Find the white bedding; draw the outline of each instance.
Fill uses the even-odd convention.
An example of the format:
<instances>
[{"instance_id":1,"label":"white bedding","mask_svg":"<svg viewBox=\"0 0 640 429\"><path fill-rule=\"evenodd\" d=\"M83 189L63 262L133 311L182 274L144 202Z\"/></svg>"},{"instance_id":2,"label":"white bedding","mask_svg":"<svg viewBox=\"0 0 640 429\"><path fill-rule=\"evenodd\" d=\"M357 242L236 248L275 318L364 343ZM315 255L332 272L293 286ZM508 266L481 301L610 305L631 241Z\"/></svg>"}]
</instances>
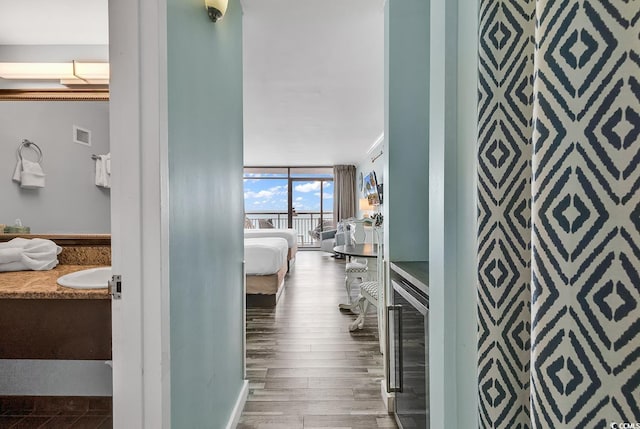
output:
<instances>
[{"instance_id":1,"label":"white bedding","mask_svg":"<svg viewBox=\"0 0 640 429\"><path fill-rule=\"evenodd\" d=\"M247 275L270 275L278 272L287 262L288 244L286 239L278 237L262 237L260 238L245 238L244 245L245 271Z\"/></svg>"},{"instance_id":2,"label":"white bedding","mask_svg":"<svg viewBox=\"0 0 640 429\"><path fill-rule=\"evenodd\" d=\"M270 228L266 229L244 229L244 237L247 238L273 237L277 237L284 238L287 242L289 248L297 247L297 231L294 229L285 229Z\"/></svg>"}]
</instances>

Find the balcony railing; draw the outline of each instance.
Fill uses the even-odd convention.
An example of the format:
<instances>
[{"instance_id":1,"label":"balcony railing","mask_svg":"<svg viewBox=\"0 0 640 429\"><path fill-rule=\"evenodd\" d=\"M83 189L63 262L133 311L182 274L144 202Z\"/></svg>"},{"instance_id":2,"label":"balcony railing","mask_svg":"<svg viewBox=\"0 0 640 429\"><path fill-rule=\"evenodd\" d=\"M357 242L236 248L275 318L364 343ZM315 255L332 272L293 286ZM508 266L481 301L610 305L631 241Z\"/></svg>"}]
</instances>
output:
<instances>
[{"instance_id":1,"label":"balcony railing","mask_svg":"<svg viewBox=\"0 0 640 429\"><path fill-rule=\"evenodd\" d=\"M252 222L254 228L292 228L297 231L298 239L298 246L303 247L315 247L319 246L319 242L314 239L312 232L317 228L319 229L321 219L324 226L323 230L330 229L333 224L333 212L323 212L321 217L321 211L298 211L293 217L293 223L290 227L288 224L288 213L285 211L271 211L269 212L250 212L246 213L247 218Z\"/></svg>"}]
</instances>

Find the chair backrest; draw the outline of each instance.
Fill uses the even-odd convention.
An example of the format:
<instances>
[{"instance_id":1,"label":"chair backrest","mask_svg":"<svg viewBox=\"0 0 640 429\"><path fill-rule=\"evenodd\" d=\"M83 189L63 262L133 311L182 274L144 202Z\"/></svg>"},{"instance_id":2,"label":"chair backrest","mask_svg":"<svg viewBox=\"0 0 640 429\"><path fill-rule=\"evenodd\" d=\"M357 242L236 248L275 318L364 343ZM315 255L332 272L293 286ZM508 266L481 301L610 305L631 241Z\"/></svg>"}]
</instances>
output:
<instances>
[{"instance_id":1,"label":"chair backrest","mask_svg":"<svg viewBox=\"0 0 640 429\"><path fill-rule=\"evenodd\" d=\"M379 285L379 296L381 296L381 289L384 282L384 253L383 232L382 228L378 226L372 227L373 231L373 235L374 243L377 243L377 256L376 260L377 266L377 272L376 272Z\"/></svg>"},{"instance_id":2,"label":"chair backrest","mask_svg":"<svg viewBox=\"0 0 640 429\"><path fill-rule=\"evenodd\" d=\"M274 228L274 226L271 219L260 219L258 220L259 224L259 228L261 229L265 229Z\"/></svg>"},{"instance_id":3,"label":"chair backrest","mask_svg":"<svg viewBox=\"0 0 640 429\"><path fill-rule=\"evenodd\" d=\"M375 232L372 239L365 229L365 226L371 225L368 221L356 219L352 218L344 221L345 225L348 227L348 231L352 239L354 244L361 244L369 242L376 243Z\"/></svg>"}]
</instances>

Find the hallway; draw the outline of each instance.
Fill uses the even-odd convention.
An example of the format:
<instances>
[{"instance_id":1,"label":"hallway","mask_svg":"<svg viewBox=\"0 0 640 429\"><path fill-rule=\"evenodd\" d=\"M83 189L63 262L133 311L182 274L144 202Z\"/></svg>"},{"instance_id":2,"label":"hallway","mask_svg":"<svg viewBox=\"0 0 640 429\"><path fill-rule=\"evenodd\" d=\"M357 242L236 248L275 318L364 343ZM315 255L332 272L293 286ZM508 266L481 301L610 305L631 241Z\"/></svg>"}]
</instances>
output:
<instances>
[{"instance_id":1,"label":"hallway","mask_svg":"<svg viewBox=\"0 0 640 429\"><path fill-rule=\"evenodd\" d=\"M377 338L375 312L371 312L364 330L351 334L347 327L356 316L338 311L338 303L345 301L344 276L344 260L335 260L326 253L314 251L298 251L293 271L286 277L286 287L275 309L248 308L247 313L247 374L250 390L238 429L350 428L357 429L396 428L393 417L386 412L381 397L380 381L383 377L383 365Z\"/></svg>"}]
</instances>

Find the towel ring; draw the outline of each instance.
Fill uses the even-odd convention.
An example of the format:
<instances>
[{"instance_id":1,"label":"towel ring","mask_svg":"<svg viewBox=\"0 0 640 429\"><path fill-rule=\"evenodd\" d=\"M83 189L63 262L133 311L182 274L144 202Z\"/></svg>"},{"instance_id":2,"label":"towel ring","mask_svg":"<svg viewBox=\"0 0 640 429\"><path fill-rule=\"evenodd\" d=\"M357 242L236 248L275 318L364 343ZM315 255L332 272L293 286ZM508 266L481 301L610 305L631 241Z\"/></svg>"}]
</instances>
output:
<instances>
[{"instance_id":1,"label":"towel ring","mask_svg":"<svg viewBox=\"0 0 640 429\"><path fill-rule=\"evenodd\" d=\"M38 155L38 159L37 162L39 163L42 161L43 155L42 151L38 145L26 139L24 139L18 149L18 155L21 160L23 159L22 152L23 149L27 148L33 150Z\"/></svg>"}]
</instances>

